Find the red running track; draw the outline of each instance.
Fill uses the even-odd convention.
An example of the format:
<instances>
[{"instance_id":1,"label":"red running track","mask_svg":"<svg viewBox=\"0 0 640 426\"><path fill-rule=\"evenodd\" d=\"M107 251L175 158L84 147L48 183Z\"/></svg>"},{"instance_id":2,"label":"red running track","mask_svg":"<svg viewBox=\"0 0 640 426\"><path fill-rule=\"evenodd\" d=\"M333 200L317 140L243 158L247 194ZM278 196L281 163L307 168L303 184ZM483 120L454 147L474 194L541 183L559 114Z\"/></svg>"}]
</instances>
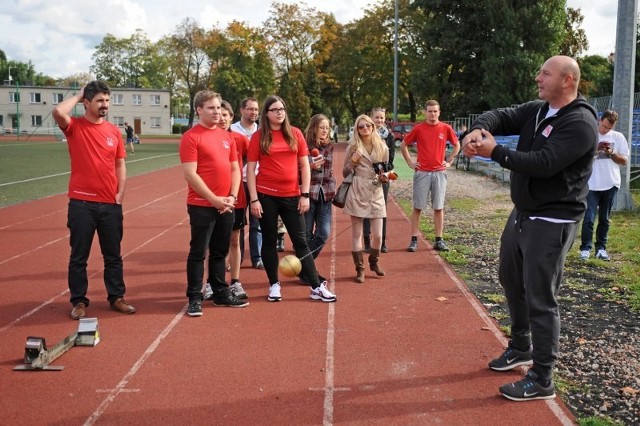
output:
<instances>
[{"instance_id":1,"label":"red running track","mask_svg":"<svg viewBox=\"0 0 640 426\"><path fill-rule=\"evenodd\" d=\"M189 237L185 184L180 167L173 168L129 179L125 202L125 234L123 244L127 300L139 310L135 315L125 316L109 311L102 279L102 264L96 240L89 263L91 305L87 315L98 317L101 341L96 347L74 347L52 364L66 367L60 372L17 372L11 370L21 363L27 336L44 336L50 346L76 330L77 322L70 319L66 272L69 250L66 223L66 196L61 195L0 209L0 301L0 424L227 424L231 425L316 424L404 424L494 425L573 424L574 420L560 399L519 403L507 401L496 392L501 384L521 378L522 370L498 374L487 369L487 362L501 352L506 342L482 306L425 241L420 241L418 253L406 253L410 224L397 205L390 201L388 212L388 254L382 254L381 264L388 274L380 279L368 270L365 284L356 284L351 256L349 217L334 209L333 235L317 261L320 272L329 277L339 299L334 305L308 299L309 288L292 279L283 280L283 302L268 303L266 273L252 269L246 259L240 274L251 305L244 309L219 308L205 302L203 318L186 317L185 266ZM336 145L336 171L341 167L345 144Z\"/></svg>"}]
</instances>

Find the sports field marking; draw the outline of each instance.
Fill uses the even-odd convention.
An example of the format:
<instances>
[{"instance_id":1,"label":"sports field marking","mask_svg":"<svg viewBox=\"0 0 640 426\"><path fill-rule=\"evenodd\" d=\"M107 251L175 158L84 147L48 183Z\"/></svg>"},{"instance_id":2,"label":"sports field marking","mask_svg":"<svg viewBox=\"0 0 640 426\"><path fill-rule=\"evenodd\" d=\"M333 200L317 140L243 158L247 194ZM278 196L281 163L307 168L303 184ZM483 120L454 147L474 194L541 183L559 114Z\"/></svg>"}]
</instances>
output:
<instances>
[{"instance_id":1,"label":"sports field marking","mask_svg":"<svg viewBox=\"0 0 640 426\"><path fill-rule=\"evenodd\" d=\"M440 255L434 254L439 264L447 274L453 281L472 307L492 332L499 342L506 347L508 344L508 340L498 328L493 320L487 315L486 311L475 296L469 291L467 286L458 278L450 267L443 259ZM557 403L555 400L545 400L546 404L562 425L569 426L574 424ZM409 217L404 216L406 220L410 221ZM424 236L419 237L425 242ZM398 204L393 200L396 205Z\"/></svg>"},{"instance_id":2,"label":"sports field marking","mask_svg":"<svg viewBox=\"0 0 640 426\"><path fill-rule=\"evenodd\" d=\"M0 226L0 230L4 230L12 227L34 221L37 221L47 217L59 214L61 212L66 210L66 208L64 209L60 209L48 212L48 213L35 217L31 217L25 220L21 220L13 223L2 226ZM44 197L47 198L49 197Z\"/></svg>"},{"instance_id":3,"label":"sports field marking","mask_svg":"<svg viewBox=\"0 0 640 426\"><path fill-rule=\"evenodd\" d=\"M323 416L323 426L329 426L333 424L334 400L334 393L336 389L334 387L335 369L335 308L336 302L329 303L327 317L326 355L325 366L325 394L323 406L324 413ZM332 214L332 235L330 269L330 290L335 293L336 255L336 215Z\"/></svg>"},{"instance_id":4,"label":"sports field marking","mask_svg":"<svg viewBox=\"0 0 640 426\"><path fill-rule=\"evenodd\" d=\"M120 381L113 390L111 390L107 396L89 418L85 419L84 426L92 425L96 423L120 393L128 392L126 387L129 382L136 374L144 364L183 317L186 311L188 303L181 310L146 350L127 373Z\"/></svg>"}]
</instances>

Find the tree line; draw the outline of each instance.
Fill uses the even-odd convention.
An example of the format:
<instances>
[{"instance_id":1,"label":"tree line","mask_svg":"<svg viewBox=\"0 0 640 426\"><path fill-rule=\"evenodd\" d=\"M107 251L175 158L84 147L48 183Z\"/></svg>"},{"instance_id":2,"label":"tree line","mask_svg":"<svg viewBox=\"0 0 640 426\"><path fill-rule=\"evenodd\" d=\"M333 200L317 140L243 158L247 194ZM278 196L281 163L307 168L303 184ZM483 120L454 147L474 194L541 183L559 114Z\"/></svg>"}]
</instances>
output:
<instances>
[{"instance_id":1,"label":"tree line","mask_svg":"<svg viewBox=\"0 0 640 426\"><path fill-rule=\"evenodd\" d=\"M224 28L203 28L192 18L185 19L169 34L153 43L141 29L125 39L107 34L96 48L90 72L69 76L65 82L86 82L94 76L114 87L133 87L171 90L173 112L187 115L190 126L194 119L193 98L198 91L207 88L217 91L237 108L244 97L252 96L261 101L269 94L277 93L287 102L290 121L303 127L314 113L323 113L342 124L349 123L359 114L380 106L393 110L393 80L395 41L395 0L386 0L366 8L362 17L345 24L338 23L334 15L303 4L288 4L276 1L271 4L268 18L259 26L253 27L244 22L233 21ZM440 101L444 121L536 98L536 88L533 78L546 58L556 54L566 54L579 60L583 73L581 92L587 96L606 96L612 94L613 60L599 56L581 56L588 48L580 9L565 8L566 0L545 0L509 2L502 0L477 0L470 2L447 0L397 0L398 112L414 121L428 98ZM7 62L0 49L0 76L10 65L21 80L50 85L57 83L46 76L36 73L32 65Z\"/></svg>"}]
</instances>

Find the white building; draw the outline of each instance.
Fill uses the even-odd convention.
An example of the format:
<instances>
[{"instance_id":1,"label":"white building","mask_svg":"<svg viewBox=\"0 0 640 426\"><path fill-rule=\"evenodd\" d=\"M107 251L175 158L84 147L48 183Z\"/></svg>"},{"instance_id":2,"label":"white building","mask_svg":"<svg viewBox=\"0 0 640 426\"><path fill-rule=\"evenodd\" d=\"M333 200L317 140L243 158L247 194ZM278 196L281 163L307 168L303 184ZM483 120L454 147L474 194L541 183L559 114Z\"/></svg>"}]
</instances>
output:
<instances>
[{"instance_id":1,"label":"white building","mask_svg":"<svg viewBox=\"0 0 640 426\"><path fill-rule=\"evenodd\" d=\"M48 134L56 133L56 125L51 115L52 107L64 99L74 95L78 89L67 87L35 86L16 86L15 82L6 81L0 87L0 131L7 133L16 133L19 126L21 134L43 133ZM166 90L131 88L111 88L111 95L109 113L107 119L111 122L123 128L125 122L130 123L137 135L171 135L170 98L170 92ZM78 104L72 115L82 116L84 112L83 104Z\"/></svg>"}]
</instances>

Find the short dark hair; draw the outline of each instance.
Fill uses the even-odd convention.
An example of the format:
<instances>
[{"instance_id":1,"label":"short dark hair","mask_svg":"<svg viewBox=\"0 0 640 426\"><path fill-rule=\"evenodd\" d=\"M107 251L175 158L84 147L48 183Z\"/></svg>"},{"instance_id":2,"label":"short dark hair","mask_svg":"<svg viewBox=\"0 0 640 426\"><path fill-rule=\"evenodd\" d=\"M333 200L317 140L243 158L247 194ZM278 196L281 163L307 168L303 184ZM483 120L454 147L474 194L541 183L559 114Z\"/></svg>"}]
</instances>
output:
<instances>
[{"instance_id":1,"label":"short dark hair","mask_svg":"<svg viewBox=\"0 0 640 426\"><path fill-rule=\"evenodd\" d=\"M250 102L254 102L258 103L257 99L253 97L245 97L241 102L241 108L244 109L246 108L248 103Z\"/></svg>"},{"instance_id":2,"label":"short dark hair","mask_svg":"<svg viewBox=\"0 0 640 426\"><path fill-rule=\"evenodd\" d=\"M102 93L110 96L110 89L108 85L100 80L95 80L88 83L84 88L83 97L89 101L90 101L98 94Z\"/></svg>"},{"instance_id":3,"label":"short dark hair","mask_svg":"<svg viewBox=\"0 0 640 426\"><path fill-rule=\"evenodd\" d=\"M611 124L615 124L617 122L619 118L617 112L616 112L612 110L607 110L603 113L602 118L602 120L607 119Z\"/></svg>"}]
</instances>

